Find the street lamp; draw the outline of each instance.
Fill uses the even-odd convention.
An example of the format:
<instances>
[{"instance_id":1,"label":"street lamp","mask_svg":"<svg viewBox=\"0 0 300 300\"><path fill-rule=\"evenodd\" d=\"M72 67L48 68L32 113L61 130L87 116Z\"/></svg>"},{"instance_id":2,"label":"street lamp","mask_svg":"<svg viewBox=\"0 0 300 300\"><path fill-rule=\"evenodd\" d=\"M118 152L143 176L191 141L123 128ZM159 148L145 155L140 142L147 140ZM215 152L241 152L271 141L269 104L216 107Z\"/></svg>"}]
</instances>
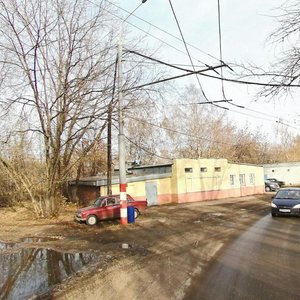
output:
<instances>
[{"instance_id":1,"label":"street lamp","mask_svg":"<svg viewBox=\"0 0 300 300\"><path fill-rule=\"evenodd\" d=\"M148 0L142 0L142 3L127 16L127 18L122 21L120 28L120 32L118 46L118 114L119 130L118 141L119 163L119 174L120 196L120 210L121 224L125 225L128 224L127 217L127 194L126 187L127 189L126 172L126 160L125 145L124 130L123 99L122 87L123 83L122 68L123 41L123 25L126 20L143 4Z\"/></svg>"}]
</instances>

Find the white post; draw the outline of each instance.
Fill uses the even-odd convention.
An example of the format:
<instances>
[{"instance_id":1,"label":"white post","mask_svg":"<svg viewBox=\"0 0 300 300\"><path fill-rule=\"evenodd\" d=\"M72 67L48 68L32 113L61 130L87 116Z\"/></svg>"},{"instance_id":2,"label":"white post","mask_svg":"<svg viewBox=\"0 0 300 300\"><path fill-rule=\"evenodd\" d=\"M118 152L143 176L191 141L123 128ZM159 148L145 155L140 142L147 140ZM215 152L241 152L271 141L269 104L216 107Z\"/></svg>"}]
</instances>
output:
<instances>
[{"instance_id":1,"label":"white post","mask_svg":"<svg viewBox=\"0 0 300 300\"><path fill-rule=\"evenodd\" d=\"M126 179L126 164L125 149L124 130L123 101L122 84L123 86L122 69L123 39L123 21L120 29L120 33L118 45L118 109L119 131L118 139L119 147L119 173L120 195L120 210L121 224L125 225L128 223L127 218L127 195L126 188L127 184Z\"/></svg>"},{"instance_id":2,"label":"white post","mask_svg":"<svg viewBox=\"0 0 300 300\"><path fill-rule=\"evenodd\" d=\"M128 224L127 215L127 193L126 170L126 156L125 149L124 126L124 119L123 110L124 106L123 99L122 87L123 83L122 70L122 65L123 43L123 24L141 5L148 0L142 0L142 2L134 11L130 13L126 19L122 21L120 28L120 32L118 46L118 111L119 131L118 140L119 148L118 146L119 154L119 173L120 195L120 210L121 224L126 225Z\"/></svg>"}]
</instances>

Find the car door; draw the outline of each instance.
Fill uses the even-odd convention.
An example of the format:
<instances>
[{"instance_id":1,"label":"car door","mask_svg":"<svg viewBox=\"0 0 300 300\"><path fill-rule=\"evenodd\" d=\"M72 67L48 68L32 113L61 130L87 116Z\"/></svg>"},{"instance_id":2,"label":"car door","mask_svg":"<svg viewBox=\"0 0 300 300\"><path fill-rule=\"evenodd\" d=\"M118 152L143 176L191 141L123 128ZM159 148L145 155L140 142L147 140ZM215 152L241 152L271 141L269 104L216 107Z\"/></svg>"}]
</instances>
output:
<instances>
[{"instance_id":1,"label":"car door","mask_svg":"<svg viewBox=\"0 0 300 300\"><path fill-rule=\"evenodd\" d=\"M106 213L106 218L107 218L111 219L116 217L116 211L117 207L116 202L116 198L114 197L108 197L106 200L106 207L105 205Z\"/></svg>"},{"instance_id":2,"label":"car door","mask_svg":"<svg viewBox=\"0 0 300 300\"><path fill-rule=\"evenodd\" d=\"M102 220L107 219L107 208L106 210L107 203L107 199L105 198L103 199L102 199L98 206L96 210L96 213L95 213L98 219L98 220Z\"/></svg>"},{"instance_id":3,"label":"car door","mask_svg":"<svg viewBox=\"0 0 300 300\"><path fill-rule=\"evenodd\" d=\"M114 218L119 218L120 216L120 201L119 196L116 196L115 199L115 203L113 212L114 216Z\"/></svg>"}]
</instances>

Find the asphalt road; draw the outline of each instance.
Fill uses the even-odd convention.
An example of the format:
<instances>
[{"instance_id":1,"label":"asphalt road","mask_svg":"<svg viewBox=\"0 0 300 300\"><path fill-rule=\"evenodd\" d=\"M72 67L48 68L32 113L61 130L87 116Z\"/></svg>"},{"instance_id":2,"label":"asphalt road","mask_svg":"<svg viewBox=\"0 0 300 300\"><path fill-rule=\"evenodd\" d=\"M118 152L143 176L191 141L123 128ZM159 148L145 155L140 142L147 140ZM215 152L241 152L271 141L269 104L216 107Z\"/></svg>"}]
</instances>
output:
<instances>
[{"instance_id":1,"label":"asphalt road","mask_svg":"<svg viewBox=\"0 0 300 300\"><path fill-rule=\"evenodd\" d=\"M300 218L283 217L273 218L269 214L257 222L246 232L234 241L204 273L200 279L194 281L189 292L185 299L226 300L243 299L264 300L269 299L278 300L300 299Z\"/></svg>"}]
</instances>

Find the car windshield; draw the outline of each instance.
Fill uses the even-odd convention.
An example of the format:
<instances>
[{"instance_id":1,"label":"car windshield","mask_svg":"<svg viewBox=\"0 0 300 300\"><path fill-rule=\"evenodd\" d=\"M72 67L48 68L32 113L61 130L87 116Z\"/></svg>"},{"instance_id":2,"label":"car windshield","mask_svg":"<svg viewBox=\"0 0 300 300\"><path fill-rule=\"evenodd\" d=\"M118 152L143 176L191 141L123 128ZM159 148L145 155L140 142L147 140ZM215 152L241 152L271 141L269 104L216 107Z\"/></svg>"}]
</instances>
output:
<instances>
[{"instance_id":1,"label":"car windshield","mask_svg":"<svg viewBox=\"0 0 300 300\"><path fill-rule=\"evenodd\" d=\"M276 194L276 198L287 199L300 199L300 190L281 190Z\"/></svg>"}]
</instances>

